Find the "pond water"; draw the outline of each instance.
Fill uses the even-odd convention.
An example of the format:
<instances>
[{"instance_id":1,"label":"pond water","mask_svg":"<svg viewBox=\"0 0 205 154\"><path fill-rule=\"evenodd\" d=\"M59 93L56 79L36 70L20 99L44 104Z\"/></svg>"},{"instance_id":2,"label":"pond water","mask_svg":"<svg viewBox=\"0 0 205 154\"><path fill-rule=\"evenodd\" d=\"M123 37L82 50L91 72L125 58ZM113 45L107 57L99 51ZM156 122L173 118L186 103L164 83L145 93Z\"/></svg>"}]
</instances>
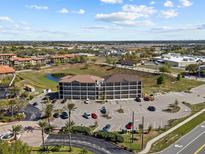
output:
<instances>
[{"instance_id":1,"label":"pond water","mask_svg":"<svg viewBox=\"0 0 205 154\"><path fill-rule=\"evenodd\" d=\"M55 82L58 82L59 80L60 79L53 76L51 75L53 74L47 74L46 78L47 76L47 79L51 80Z\"/></svg>"}]
</instances>

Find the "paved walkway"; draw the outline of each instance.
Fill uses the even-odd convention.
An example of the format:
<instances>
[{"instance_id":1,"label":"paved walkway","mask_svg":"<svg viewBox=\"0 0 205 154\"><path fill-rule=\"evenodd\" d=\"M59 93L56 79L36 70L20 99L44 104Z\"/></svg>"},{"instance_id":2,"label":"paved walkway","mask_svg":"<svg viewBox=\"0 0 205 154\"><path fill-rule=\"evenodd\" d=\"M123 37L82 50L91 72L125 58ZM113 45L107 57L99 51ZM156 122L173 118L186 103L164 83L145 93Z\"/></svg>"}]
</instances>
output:
<instances>
[{"instance_id":1,"label":"paved walkway","mask_svg":"<svg viewBox=\"0 0 205 154\"><path fill-rule=\"evenodd\" d=\"M173 127L167 131L161 134L148 142L144 150L139 153L140 154L147 154L150 150L152 145L160 139L164 137L174 131L180 127L193 119L204 112L205 112L205 109L204 109L199 112L188 118L182 122L177 125Z\"/></svg>"}]
</instances>

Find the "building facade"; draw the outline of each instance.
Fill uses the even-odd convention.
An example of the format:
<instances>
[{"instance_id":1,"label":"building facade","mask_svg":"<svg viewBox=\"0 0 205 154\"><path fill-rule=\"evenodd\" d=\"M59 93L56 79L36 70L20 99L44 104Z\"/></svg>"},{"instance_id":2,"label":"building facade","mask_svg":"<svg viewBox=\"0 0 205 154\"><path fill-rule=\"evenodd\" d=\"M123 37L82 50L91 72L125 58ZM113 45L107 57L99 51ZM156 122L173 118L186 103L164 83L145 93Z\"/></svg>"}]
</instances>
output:
<instances>
[{"instance_id":1,"label":"building facade","mask_svg":"<svg viewBox=\"0 0 205 154\"><path fill-rule=\"evenodd\" d=\"M142 95L142 83L136 75L119 74L115 74L104 78L88 75L79 75L71 77L71 76L64 77L59 83L59 98L62 99L79 99L84 100L88 99L93 100L98 100L129 99L133 99L137 97L141 97Z\"/></svg>"}]
</instances>

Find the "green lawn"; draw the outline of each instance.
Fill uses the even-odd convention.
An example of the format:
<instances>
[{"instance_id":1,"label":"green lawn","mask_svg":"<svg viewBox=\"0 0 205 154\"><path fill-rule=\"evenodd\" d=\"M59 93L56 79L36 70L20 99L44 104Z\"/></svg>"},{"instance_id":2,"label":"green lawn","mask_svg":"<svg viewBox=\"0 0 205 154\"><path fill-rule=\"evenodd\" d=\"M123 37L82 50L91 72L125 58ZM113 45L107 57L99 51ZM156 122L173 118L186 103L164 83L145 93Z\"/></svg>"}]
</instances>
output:
<instances>
[{"instance_id":1,"label":"green lawn","mask_svg":"<svg viewBox=\"0 0 205 154\"><path fill-rule=\"evenodd\" d=\"M87 150L84 151L88 151L86 152L88 153L84 152L85 153L81 152L84 150L79 148L74 147L72 148L72 152L68 152L68 147L64 146L62 146L60 147L59 148L60 151L56 152L48 151L50 152L46 151L48 152L43 152L39 151L40 149L40 147L33 147L32 150L31 154L93 154L93 153ZM51 150L55 148L56 147L48 147L49 150Z\"/></svg>"},{"instance_id":2,"label":"green lawn","mask_svg":"<svg viewBox=\"0 0 205 154\"><path fill-rule=\"evenodd\" d=\"M124 139L124 142L119 144L121 145L119 146L127 147L127 149L130 149L134 151L134 152L138 152L141 151L141 135L139 133L135 134L134 135L134 141L135 142L131 143L131 133L127 133L122 135ZM150 131L149 133L145 134L144 135L144 147L148 141L153 138L157 136L158 134L159 136L159 132L158 132L154 130Z\"/></svg>"},{"instance_id":3,"label":"green lawn","mask_svg":"<svg viewBox=\"0 0 205 154\"><path fill-rule=\"evenodd\" d=\"M201 123L205 121L205 112L204 112L189 122L179 128L173 132L169 134L165 137L161 139L155 143L153 145L151 149L151 152L156 152L160 151L164 149L173 143L181 137L183 136L192 130Z\"/></svg>"},{"instance_id":4,"label":"green lawn","mask_svg":"<svg viewBox=\"0 0 205 154\"><path fill-rule=\"evenodd\" d=\"M139 76L143 83L143 91L146 93L160 92L179 91L184 91L200 85L203 84L202 82L191 80L182 79L181 81L176 81L176 79L171 77L166 77L166 81L163 85L159 86L156 83L156 81L159 76L159 75L150 74L150 73L139 72L131 70L124 69L118 68L114 68L106 66L91 64L88 65L88 67L85 67L85 64L76 64L72 65L70 64L66 64L68 65L59 66L55 66L51 68L41 69L43 70L37 71L33 71L18 73L19 76L24 79L24 80L16 84L21 86L26 83L32 85L37 88L43 89L48 88L54 90L56 90L57 83L46 78L46 74L53 73L63 73L67 75L87 74L94 75L102 77L115 73L135 74Z\"/></svg>"}]
</instances>

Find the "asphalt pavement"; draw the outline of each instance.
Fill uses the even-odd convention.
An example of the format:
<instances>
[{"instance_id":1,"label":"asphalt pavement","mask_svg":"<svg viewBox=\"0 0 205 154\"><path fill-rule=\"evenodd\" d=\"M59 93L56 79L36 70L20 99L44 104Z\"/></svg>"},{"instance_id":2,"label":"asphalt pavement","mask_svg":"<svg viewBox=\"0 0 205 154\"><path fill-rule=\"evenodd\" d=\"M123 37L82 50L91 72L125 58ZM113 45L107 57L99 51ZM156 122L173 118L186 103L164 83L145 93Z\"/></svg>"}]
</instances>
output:
<instances>
[{"instance_id":1,"label":"asphalt pavement","mask_svg":"<svg viewBox=\"0 0 205 154\"><path fill-rule=\"evenodd\" d=\"M110 142L108 142L102 139L95 138L90 136L86 136L77 134L72 134L71 146L77 147L84 148L91 151L96 154L134 154L130 152L125 150ZM60 134L61 135L55 134L57 135L49 135L46 140L45 143L46 146L65 145L68 145L69 141L69 136Z\"/></svg>"},{"instance_id":2,"label":"asphalt pavement","mask_svg":"<svg viewBox=\"0 0 205 154\"><path fill-rule=\"evenodd\" d=\"M203 147L205 144L205 122L204 122L195 128L189 133L184 136L173 144L168 147L168 148L161 152L159 153L162 154L205 154L205 147Z\"/></svg>"}]
</instances>

